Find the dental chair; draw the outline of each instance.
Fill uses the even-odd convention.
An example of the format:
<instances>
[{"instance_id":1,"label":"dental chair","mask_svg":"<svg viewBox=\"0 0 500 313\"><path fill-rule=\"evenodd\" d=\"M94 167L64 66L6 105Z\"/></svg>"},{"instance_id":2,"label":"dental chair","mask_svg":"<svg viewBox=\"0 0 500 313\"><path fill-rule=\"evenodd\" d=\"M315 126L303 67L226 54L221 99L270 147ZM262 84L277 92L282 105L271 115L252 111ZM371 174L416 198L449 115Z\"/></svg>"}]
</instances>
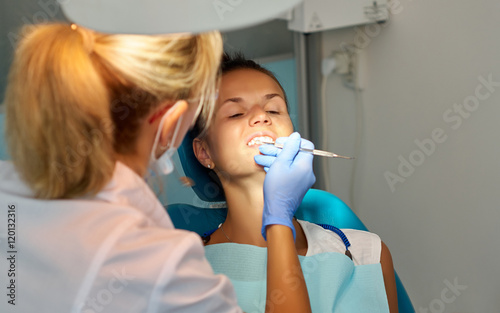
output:
<instances>
[{"instance_id":1,"label":"dental chair","mask_svg":"<svg viewBox=\"0 0 500 313\"><path fill-rule=\"evenodd\" d=\"M227 211L224 205L225 200L220 182L214 172L202 166L195 158L192 147L192 137L189 132L178 151L185 175L194 181L195 185L192 187L199 199L194 200L193 204L169 204L167 210L175 227L196 232L201 236L205 233L216 229L225 219ZM299 219L318 224L325 224L332 225L338 228L345 228L363 230L367 231L366 227L356 215L344 202L334 195L325 191L314 189L310 189L305 196L295 215ZM397 274L395 273L398 297L398 307L400 313L415 313L412 303L404 287Z\"/></svg>"}]
</instances>

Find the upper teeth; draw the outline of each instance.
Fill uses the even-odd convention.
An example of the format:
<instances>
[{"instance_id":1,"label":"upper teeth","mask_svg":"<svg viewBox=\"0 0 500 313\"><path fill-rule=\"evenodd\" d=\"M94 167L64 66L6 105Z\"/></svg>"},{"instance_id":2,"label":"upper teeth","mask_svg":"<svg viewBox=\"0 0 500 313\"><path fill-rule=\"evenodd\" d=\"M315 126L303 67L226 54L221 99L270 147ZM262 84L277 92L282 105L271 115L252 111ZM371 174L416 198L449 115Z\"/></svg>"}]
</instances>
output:
<instances>
[{"instance_id":1,"label":"upper teeth","mask_svg":"<svg viewBox=\"0 0 500 313\"><path fill-rule=\"evenodd\" d=\"M274 143L274 139L268 136L261 136L259 137L254 137L249 143L248 141L248 146L257 145L259 145L265 143Z\"/></svg>"}]
</instances>

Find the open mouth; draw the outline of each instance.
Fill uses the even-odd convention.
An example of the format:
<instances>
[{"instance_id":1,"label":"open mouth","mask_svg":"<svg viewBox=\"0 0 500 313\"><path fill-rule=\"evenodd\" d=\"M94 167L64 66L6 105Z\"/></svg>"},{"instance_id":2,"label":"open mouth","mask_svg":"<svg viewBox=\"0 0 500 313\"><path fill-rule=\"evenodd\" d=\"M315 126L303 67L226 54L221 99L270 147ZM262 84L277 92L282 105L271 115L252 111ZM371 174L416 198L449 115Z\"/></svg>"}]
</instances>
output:
<instances>
[{"instance_id":1,"label":"open mouth","mask_svg":"<svg viewBox=\"0 0 500 313\"><path fill-rule=\"evenodd\" d=\"M261 145L264 144L269 143L273 144L274 143L274 139L268 136L257 136L259 137L255 137L246 144L249 146Z\"/></svg>"}]
</instances>

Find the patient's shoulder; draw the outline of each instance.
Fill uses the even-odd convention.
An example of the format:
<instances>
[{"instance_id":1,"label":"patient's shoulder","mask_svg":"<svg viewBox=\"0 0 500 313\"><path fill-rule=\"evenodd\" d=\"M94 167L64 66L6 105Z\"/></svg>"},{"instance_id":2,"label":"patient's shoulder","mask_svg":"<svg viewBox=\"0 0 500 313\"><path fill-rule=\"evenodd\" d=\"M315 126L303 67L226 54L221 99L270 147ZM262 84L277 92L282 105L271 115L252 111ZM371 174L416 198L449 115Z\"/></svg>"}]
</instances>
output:
<instances>
[{"instance_id":1,"label":"patient's shoulder","mask_svg":"<svg viewBox=\"0 0 500 313\"><path fill-rule=\"evenodd\" d=\"M370 232L352 229L341 229L351 245L349 249L352 255L355 265L363 265L380 263L381 249L381 240L379 236ZM315 224L305 221L299 221L300 224L306 236L308 244L308 251L306 256L310 256L315 254L327 252L338 252L344 254L346 249L345 245L340 236L333 232Z\"/></svg>"}]
</instances>

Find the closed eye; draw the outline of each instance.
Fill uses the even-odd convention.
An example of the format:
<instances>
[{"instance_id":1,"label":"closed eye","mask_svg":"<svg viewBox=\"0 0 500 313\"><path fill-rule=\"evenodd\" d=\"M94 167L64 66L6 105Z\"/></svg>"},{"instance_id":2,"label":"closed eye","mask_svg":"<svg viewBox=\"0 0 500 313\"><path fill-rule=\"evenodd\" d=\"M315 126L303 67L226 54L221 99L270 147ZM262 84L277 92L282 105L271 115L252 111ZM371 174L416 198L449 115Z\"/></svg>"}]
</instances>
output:
<instances>
[{"instance_id":1,"label":"closed eye","mask_svg":"<svg viewBox=\"0 0 500 313\"><path fill-rule=\"evenodd\" d=\"M229 118L236 118L243 115L243 113L235 113L237 114L230 115Z\"/></svg>"},{"instance_id":2,"label":"closed eye","mask_svg":"<svg viewBox=\"0 0 500 313\"><path fill-rule=\"evenodd\" d=\"M268 112L267 110L267 113L274 114L280 114L280 112L278 111L269 110Z\"/></svg>"}]
</instances>

